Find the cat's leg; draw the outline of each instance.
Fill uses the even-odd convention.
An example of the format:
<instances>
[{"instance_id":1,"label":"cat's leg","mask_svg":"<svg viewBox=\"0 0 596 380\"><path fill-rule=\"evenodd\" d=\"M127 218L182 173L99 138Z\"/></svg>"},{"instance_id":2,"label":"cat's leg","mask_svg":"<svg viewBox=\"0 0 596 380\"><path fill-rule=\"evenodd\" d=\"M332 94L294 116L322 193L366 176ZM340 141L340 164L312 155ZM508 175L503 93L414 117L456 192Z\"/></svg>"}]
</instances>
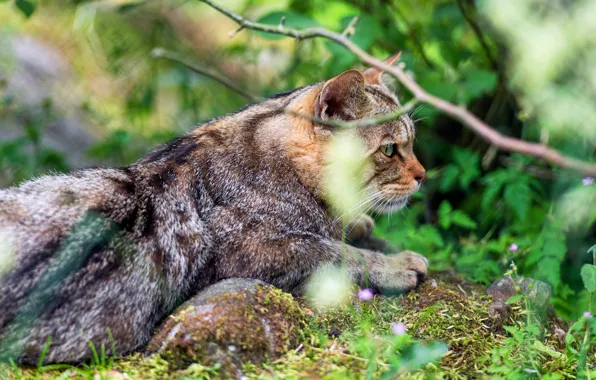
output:
<instances>
[{"instance_id":1,"label":"cat's leg","mask_svg":"<svg viewBox=\"0 0 596 380\"><path fill-rule=\"evenodd\" d=\"M344 228L346 241L356 247L373 251L380 252L387 254L394 254L399 252L399 250L387 241L383 239L372 236L372 232L375 224L373 219L369 216L365 214L362 214L349 223Z\"/></svg>"},{"instance_id":2,"label":"cat's leg","mask_svg":"<svg viewBox=\"0 0 596 380\"><path fill-rule=\"evenodd\" d=\"M361 240L370 238L374 227L374 220L369 216L365 214L361 214L345 226L345 235L347 240L351 242L356 242Z\"/></svg>"},{"instance_id":3,"label":"cat's leg","mask_svg":"<svg viewBox=\"0 0 596 380\"><path fill-rule=\"evenodd\" d=\"M418 286L427 273L428 262L426 258L416 253L408 251L389 256L376 252L351 246L340 241L322 237L309 233L272 233L258 228L233 237L227 236L227 243L221 246L216 259L216 269L219 278L242 277L258 278L293 293L300 293L309 276L318 268L327 264L342 266L351 276L360 286L371 287L383 293L404 293Z\"/></svg>"}]
</instances>

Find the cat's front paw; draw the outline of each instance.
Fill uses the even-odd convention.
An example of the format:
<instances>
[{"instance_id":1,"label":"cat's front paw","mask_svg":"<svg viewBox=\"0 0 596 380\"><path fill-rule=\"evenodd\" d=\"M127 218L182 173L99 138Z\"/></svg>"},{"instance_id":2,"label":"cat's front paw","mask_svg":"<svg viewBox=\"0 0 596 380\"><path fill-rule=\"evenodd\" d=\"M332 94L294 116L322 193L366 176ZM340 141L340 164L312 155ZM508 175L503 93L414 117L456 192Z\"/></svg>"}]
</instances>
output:
<instances>
[{"instance_id":1,"label":"cat's front paw","mask_svg":"<svg viewBox=\"0 0 596 380\"><path fill-rule=\"evenodd\" d=\"M414 289L425 279L428 269L428 260L423 256L417 253L410 251L405 251L394 255L386 257L387 261L384 265L380 265L371 269L371 275L376 286L383 295L391 295L402 294Z\"/></svg>"},{"instance_id":2,"label":"cat's front paw","mask_svg":"<svg viewBox=\"0 0 596 380\"><path fill-rule=\"evenodd\" d=\"M353 221L346 226L346 237L348 241L353 242L357 242L361 240L370 238L374 227L374 220L366 214L362 214Z\"/></svg>"}]
</instances>

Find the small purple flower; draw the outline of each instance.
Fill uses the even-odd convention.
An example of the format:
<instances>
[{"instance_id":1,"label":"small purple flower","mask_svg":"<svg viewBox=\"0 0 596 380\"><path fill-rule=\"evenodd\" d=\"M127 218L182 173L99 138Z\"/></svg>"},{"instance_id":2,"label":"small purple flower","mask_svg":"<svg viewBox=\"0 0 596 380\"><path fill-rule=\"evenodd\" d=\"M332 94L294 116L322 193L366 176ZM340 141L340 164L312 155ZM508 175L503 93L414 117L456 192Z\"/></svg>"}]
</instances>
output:
<instances>
[{"instance_id":1,"label":"small purple flower","mask_svg":"<svg viewBox=\"0 0 596 380\"><path fill-rule=\"evenodd\" d=\"M396 335L401 336L405 335L407 330L405 324L401 322L397 322L392 325L391 328L392 333Z\"/></svg>"},{"instance_id":2,"label":"small purple flower","mask_svg":"<svg viewBox=\"0 0 596 380\"><path fill-rule=\"evenodd\" d=\"M514 252L518 251L519 247L517 244L513 243L509 246L509 251Z\"/></svg>"},{"instance_id":3,"label":"small purple flower","mask_svg":"<svg viewBox=\"0 0 596 380\"><path fill-rule=\"evenodd\" d=\"M372 299L374 295L372 290L368 288L364 289L361 289L358 293L358 297L360 301L368 301Z\"/></svg>"},{"instance_id":4,"label":"small purple flower","mask_svg":"<svg viewBox=\"0 0 596 380\"><path fill-rule=\"evenodd\" d=\"M582 179L582 182L584 186L589 186L593 184L594 184L595 179L592 177L586 177Z\"/></svg>"},{"instance_id":5,"label":"small purple flower","mask_svg":"<svg viewBox=\"0 0 596 380\"><path fill-rule=\"evenodd\" d=\"M583 316L586 318L592 318L592 314L588 311L587 311L583 313Z\"/></svg>"}]
</instances>

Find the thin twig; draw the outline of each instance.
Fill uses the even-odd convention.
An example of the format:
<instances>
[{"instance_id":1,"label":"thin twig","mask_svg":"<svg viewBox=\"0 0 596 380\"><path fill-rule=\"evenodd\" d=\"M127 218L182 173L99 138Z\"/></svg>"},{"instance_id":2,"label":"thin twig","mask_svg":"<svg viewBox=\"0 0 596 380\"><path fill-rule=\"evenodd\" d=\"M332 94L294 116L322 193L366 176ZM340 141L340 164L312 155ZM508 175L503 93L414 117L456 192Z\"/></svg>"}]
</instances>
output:
<instances>
[{"instance_id":1,"label":"thin twig","mask_svg":"<svg viewBox=\"0 0 596 380\"><path fill-rule=\"evenodd\" d=\"M194 72L211 78L222 84L232 90L238 93L250 101L253 102L260 100L259 97L249 93L237 85L231 80L215 70L209 67L202 66L194 62L192 62L186 58L176 53L167 51L167 50L160 48L154 48L151 54L154 58L162 58L179 63Z\"/></svg>"},{"instance_id":2,"label":"thin twig","mask_svg":"<svg viewBox=\"0 0 596 380\"><path fill-rule=\"evenodd\" d=\"M353 121L325 120L310 114L302 113L294 111L288 108L284 109L285 113L298 117L303 118L322 125L337 128L356 128L381 124L390 121L395 120L412 110L417 103L417 99L413 99L394 112L379 116L378 118L362 119ZM155 48L151 54L155 57L168 59L181 64L193 71L200 74L211 78L223 84L232 90L244 96L250 101L255 102L263 100L262 98L247 92L238 86L228 78L211 68L199 65L176 53L167 51L161 48ZM276 105L272 108L281 110L280 106Z\"/></svg>"},{"instance_id":3,"label":"thin twig","mask_svg":"<svg viewBox=\"0 0 596 380\"><path fill-rule=\"evenodd\" d=\"M517 152L527 155L537 157L564 168L572 169L587 175L596 176L596 165L567 156L543 144L529 142L506 136L498 132L461 106L455 105L428 93L406 74L400 66L391 66L369 55L344 35L332 32L324 28L310 28L301 30L285 27L266 25L250 21L221 7L210 0L200 0L216 9L239 24L247 29L257 30L287 36L299 40L323 37L333 41L345 47L355 55L363 62L393 75L411 92L413 96L421 102L431 105L440 111L459 121L492 145L509 152Z\"/></svg>"},{"instance_id":4,"label":"thin twig","mask_svg":"<svg viewBox=\"0 0 596 380\"><path fill-rule=\"evenodd\" d=\"M359 20L359 16L354 16L342 33L342 35L347 36L352 36L355 32L355 27Z\"/></svg>"},{"instance_id":5,"label":"thin twig","mask_svg":"<svg viewBox=\"0 0 596 380\"><path fill-rule=\"evenodd\" d=\"M409 112L418 102L416 99L413 99L395 111L375 118L362 119L351 121L329 120L325 120L315 116L308 114L294 111L290 109L286 109L285 112L291 115L303 118L319 124L340 129L343 128L357 128L377 125L397 119L401 116Z\"/></svg>"}]
</instances>

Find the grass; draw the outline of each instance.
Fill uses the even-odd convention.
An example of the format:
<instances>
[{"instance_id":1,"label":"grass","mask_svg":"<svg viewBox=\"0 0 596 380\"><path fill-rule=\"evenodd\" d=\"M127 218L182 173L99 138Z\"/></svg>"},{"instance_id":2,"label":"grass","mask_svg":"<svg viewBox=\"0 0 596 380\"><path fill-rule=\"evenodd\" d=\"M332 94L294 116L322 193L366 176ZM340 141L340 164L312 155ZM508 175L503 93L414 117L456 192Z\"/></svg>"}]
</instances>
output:
<instances>
[{"instance_id":1,"label":"grass","mask_svg":"<svg viewBox=\"0 0 596 380\"><path fill-rule=\"evenodd\" d=\"M512 305L508 316L500 320L488 317L492 300L486 295L483 287L467 283L452 275L441 273L422 285L417 291L401 297L377 297L367 302L361 302L354 296L347 305L326 311L310 310L299 300L302 310L311 315L302 335L293 347L277 358L261 363L243 362L240 372L249 379L388 378L425 379L429 378L452 379L477 378L572 378L576 376L577 356L571 354L568 345L556 334L556 329L568 329L557 319L540 320L522 299ZM162 378L201 379L235 377L239 374L226 372L219 363L209 363L202 360L180 369L158 355L146 356L136 353L122 358L100 358L83 367L61 366L40 366L36 368L0 367L0 377L4 374L13 379L43 379L66 378L91 379L158 379ZM391 326L397 322L405 323L408 333L400 336L391 333ZM587 360L594 362L596 358L592 352Z\"/></svg>"}]
</instances>

